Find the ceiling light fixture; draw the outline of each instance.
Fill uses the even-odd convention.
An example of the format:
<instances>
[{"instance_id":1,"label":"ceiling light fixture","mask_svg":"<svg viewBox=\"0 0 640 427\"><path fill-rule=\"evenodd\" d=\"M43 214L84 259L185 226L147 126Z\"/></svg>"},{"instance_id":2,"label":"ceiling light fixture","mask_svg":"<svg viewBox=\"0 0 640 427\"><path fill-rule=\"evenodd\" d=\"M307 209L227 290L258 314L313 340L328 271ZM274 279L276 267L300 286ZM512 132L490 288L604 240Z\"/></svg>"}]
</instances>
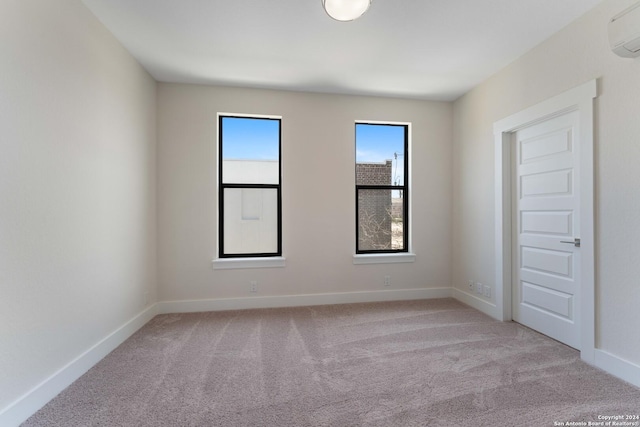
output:
<instances>
[{"instance_id":1,"label":"ceiling light fixture","mask_svg":"<svg viewBox=\"0 0 640 427\"><path fill-rule=\"evenodd\" d=\"M338 21L351 21L356 19L363 15L368 9L371 3L371 0L322 0L323 7L328 15L332 18Z\"/></svg>"}]
</instances>

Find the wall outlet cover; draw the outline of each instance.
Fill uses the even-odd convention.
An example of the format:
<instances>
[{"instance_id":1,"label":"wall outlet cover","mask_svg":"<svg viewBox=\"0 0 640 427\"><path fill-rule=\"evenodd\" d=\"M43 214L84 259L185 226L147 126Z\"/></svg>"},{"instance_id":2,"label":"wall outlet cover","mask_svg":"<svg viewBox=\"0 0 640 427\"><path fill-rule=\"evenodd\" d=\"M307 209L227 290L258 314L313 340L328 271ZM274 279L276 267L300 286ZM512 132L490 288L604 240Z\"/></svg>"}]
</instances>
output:
<instances>
[{"instance_id":1,"label":"wall outlet cover","mask_svg":"<svg viewBox=\"0 0 640 427\"><path fill-rule=\"evenodd\" d=\"M491 287L488 285L484 285L484 296L487 298L491 298Z\"/></svg>"}]
</instances>

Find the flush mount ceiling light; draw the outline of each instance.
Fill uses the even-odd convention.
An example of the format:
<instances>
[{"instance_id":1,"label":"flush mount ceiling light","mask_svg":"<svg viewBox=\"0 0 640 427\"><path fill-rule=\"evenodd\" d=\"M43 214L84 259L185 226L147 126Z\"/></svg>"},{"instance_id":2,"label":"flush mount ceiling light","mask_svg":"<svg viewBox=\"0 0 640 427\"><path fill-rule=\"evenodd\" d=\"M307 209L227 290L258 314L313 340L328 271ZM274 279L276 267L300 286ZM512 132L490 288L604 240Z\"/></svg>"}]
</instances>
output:
<instances>
[{"instance_id":1,"label":"flush mount ceiling light","mask_svg":"<svg viewBox=\"0 0 640 427\"><path fill-rule=\"evenodd\" d=\"M371 0L322 0L323 7L328 15L332 18L338 21L351 21L357 19L365 13L371 4Z\"/></svg>"}]
</instances>

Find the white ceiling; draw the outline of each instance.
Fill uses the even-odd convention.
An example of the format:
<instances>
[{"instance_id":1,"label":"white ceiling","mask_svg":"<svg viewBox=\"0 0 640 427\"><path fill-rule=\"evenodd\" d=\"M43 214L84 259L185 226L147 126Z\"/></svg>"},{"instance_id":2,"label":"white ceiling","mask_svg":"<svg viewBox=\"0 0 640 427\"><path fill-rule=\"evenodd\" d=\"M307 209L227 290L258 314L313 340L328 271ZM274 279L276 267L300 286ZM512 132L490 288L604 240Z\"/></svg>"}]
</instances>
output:
<instances>
[{"instance_id":1,"label":"white ceiling","mask_svg":"<svg viewBox=\"0 0 640 427\"><path fill-rule=\"evenodd\" d=\"M455 99L586 12L602 0L374 0L368 12L358 20L346 23L334 21L326 15L319 0L82 0L89 8L158 81L195 83L322 92L360 94L440 100Z\"/></svg>"}]
</instances>

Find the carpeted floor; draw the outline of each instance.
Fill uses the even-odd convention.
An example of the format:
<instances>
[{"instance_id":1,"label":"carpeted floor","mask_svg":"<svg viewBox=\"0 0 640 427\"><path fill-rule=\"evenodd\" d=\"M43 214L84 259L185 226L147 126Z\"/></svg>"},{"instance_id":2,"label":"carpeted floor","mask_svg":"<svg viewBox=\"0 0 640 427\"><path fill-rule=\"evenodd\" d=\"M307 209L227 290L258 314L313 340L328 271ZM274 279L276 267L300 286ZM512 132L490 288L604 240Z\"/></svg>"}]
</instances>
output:
<instances>
[{"instance_id":1,"label":"carpeted floor","mask_svg":"<svg viewBox=\"0 0 640 427\"><path fill-rule=\"evenodd\" d=\"M551 426L556 422L596 422L599 415L640 414L640 390L581 362L578 352L517 324L496 321L452 299L165 315L154 319L22 425L27 426L416 426Z\"/></svg>"}]
</instances>

